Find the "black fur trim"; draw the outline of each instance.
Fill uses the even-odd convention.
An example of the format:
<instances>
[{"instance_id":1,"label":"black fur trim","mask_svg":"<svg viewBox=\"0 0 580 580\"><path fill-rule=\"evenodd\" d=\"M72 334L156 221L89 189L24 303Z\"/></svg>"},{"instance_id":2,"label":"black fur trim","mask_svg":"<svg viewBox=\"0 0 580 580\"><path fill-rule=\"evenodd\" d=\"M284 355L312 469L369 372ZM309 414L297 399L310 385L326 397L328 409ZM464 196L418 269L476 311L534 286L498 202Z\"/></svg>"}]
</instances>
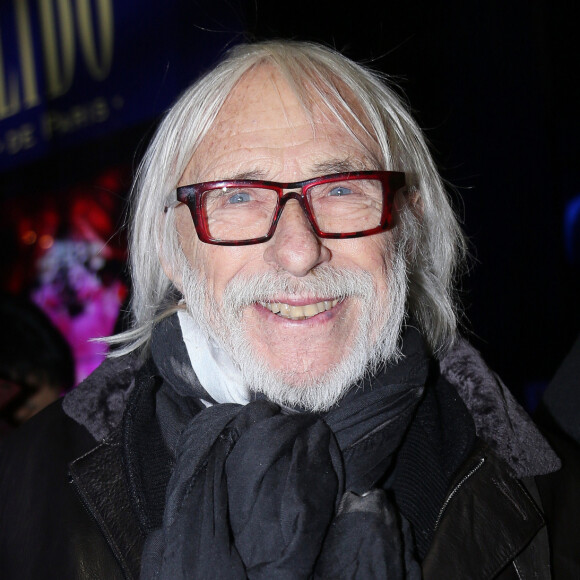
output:
<instances>
[{"instance_id":1,"label":"black fur trim","mask_svg":"<svg viewBox=\"0 0 580 580\"><path fill-rule=\"evenodd\" d=\"M478 351L461 337L441 362L440 366L443 376L454 386L473 417L477 435L482 439L510 466L517 478L547 474L558 470L561 466L561 462L530 418L499 378L489 369Z\"/></svg>"},{"instance_id":2,"label":"black fur trim","mask_svg":"<svg viewBox=\"0 0 580 580\"><path fill-rule=\"evenodd\" d=\"M85 427L98 442L107 438L111 432L121 421L128 397L134 386L136 370L141 366L141 359L137 352L122 357L106 359L94 372L64 397L63 408L67 415Z\"/></svg>"}]
</instances>

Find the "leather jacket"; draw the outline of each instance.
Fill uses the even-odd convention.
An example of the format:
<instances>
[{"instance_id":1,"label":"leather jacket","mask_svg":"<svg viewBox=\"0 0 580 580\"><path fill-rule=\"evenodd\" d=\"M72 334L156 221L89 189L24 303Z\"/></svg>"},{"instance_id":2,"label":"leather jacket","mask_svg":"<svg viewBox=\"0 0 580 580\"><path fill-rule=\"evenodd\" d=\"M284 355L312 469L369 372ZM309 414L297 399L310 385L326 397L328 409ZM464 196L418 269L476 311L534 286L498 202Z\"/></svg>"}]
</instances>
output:
<instances>
[{"instance_id":1,"label":"leather jacket","mask_svg":"<svg viewBox=\"0 0 580 580\"><path fill-rule=\"evenodd\" d=\"M139 500L131 496L125 477L125 448L119 422L105 413L98 419L115 425L102 441L65 412L60 400L26 424L3 449L0 455L0 577L7 580L35 578L95 579L138 578L145 533L140 528L131 503ZM564 446L558 450L565 454L563 469L534 477L515 477L512 468L479 438L472 453L457 473L441 508L431 546L422 564L424 579L562 579L580 577L579 539L580 503L577 491L580 480L580 466L576 449ZM116 374L116 390L122 398L133 370ZM144 380L156 380L149 375Z\"/></svg>"}]
</instances>

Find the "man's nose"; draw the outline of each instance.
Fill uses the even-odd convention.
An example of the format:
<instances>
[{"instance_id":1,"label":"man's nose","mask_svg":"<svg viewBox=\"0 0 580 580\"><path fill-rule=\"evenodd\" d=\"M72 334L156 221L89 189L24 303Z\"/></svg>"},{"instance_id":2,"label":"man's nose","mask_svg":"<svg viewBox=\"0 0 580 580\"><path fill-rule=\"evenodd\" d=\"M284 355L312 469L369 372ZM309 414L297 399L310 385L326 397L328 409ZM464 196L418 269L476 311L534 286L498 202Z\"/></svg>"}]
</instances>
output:
<instances>
[{"instance_id":1,"label":"man's nose","mask_svg":"<svg viewBox=\"0 0 580 580\"><path fill-rule=\"evenodd\" d=\"M313 230L298 201L291 199L287 201L273 237L267 244L264 254L264 260L269 264L284 270L293 275L299 277L307 275L313 268L329 260L331 256L330 252Z\"/></svg>"}]
</instances>

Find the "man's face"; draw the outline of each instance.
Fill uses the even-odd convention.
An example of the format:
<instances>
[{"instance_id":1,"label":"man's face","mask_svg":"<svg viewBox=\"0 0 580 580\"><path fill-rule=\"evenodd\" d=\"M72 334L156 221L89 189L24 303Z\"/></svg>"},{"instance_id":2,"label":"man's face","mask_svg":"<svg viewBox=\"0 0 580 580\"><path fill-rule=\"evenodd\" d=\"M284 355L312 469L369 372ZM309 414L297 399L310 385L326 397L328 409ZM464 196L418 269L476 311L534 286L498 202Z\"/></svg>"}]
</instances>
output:
<instances>
[{"instance_id":1,"label":"man's face","mask_svg":"<svg viewBox=\"0 0 580 580\"><path fill-rule=\"evenodd\" d=\"M273 238L266 243L235 247L204 244L198 240L187 206L178 206L176 219L180 242L188 262L204 281L210 298L205 305L205 316L220 341L228 343L227 333L241 332L248 352L237 352L236 357L256 360L296 389L314 383L349 357L358 341L360 351L378 341L390 309L388 278L389 260L386 249L390 233L345 240L322 240L316 236L297 202L291 199L286 205ZM315 108L310 119L284 80L270 67L262 66L246 74L230 96L184 172L179 185L222 179L253 178L284 182L295 182L334 172L378 169L380 156L376 146L368 137L355 138L323 107ZM334 289L332 280L341 277L341 272L349 273L352 284L366 281L366 290L360 294L354 292L342 299L343 291ZM262 286L260 299L239 305L237 299L257 279ZM290 318L271 312L273 303L283 310ZM359 351L357 356L369 356Z\"/></svg>"}]
</instances>

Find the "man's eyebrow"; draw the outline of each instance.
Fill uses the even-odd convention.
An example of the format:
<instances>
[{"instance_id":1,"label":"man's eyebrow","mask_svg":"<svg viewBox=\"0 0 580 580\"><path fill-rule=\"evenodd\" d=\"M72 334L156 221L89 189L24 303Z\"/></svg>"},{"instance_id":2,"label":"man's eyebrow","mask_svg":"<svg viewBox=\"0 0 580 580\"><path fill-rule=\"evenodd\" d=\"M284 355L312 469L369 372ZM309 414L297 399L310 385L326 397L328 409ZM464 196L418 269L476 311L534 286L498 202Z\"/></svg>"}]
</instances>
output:
<instances>
[{"instance_id":1,"label":"man's eyebrow","mask_svg":"<svg viewBox=\"0 0 580 580\"><path fill-rule=\"evenodd\" d=\"M372 170L378 169L378 164L370 159L333 159L321 162L312 165L315 176L336 173L344 173L357 171Z\"/></svg>"},{"instance_id":2,"label":"man's eyebrow","mask_svg":"<svg viewBox=\"0 0 580 580\"><path fill-rule=\"evenodd\" d=\"M233 180L231 181L242 180L262 180L266 179L267 175L265 171L257 169L237 173L228 177L227 180Z\"/></svg>"}]
</instances>

